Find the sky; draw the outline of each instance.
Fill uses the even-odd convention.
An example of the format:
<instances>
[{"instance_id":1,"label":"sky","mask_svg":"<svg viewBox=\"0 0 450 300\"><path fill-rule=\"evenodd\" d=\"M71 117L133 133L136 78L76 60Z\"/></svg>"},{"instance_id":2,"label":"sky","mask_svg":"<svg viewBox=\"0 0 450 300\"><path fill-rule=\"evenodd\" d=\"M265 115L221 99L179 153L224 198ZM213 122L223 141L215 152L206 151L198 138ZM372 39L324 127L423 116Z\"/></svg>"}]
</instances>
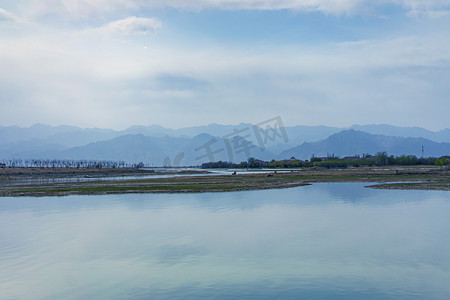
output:
<instances>
[{"instance_id":1,"label":"sky","mask_svg":"<svg viewBox=\"0 0 450 300\"><path fill-rule=\"evenodd\" d=\"M356 124L388 124L400 126L418 126L433 130L449 128L450 94L450 0L334 0L164 0L0 0L0 126L30 126L37 123L120 129L135 125L159 125L176 128L214 123L227 124L258 123L277 116L281 117L285 125L323 125L344 127Z\"/></svg>"}]
</instances>

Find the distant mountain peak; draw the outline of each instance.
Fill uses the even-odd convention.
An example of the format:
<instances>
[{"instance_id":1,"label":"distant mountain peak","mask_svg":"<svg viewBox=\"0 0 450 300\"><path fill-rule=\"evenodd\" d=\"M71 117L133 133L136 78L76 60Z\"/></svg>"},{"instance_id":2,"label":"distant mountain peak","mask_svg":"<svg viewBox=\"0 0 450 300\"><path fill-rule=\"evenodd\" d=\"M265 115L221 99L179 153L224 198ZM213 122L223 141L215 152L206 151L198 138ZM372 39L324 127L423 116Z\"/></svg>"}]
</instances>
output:
<instances>
[{"instance_id":1,"label":"distant mountain peak","mask_svg":"<svg viewBox=\"0 0 450 300\"><path fill-rule=\"evenodd\" d=\"M327 138L317 142L307 142L282 152L278 158L283 159L294 156L303 159L309 159L312 155L319 156L327 156L331 154L340 157L358 154L375 154L378 152L386 152L391 155L401 156L402 155L411 155L422 156L422 147L424 147L424 155L429 156L434 156L438 157L450 153L450 143L439 143L424 138L408 137L396 137L369 133L352 129L347 129L338 133L332 134Z\"/></svg>"}]
</instances>

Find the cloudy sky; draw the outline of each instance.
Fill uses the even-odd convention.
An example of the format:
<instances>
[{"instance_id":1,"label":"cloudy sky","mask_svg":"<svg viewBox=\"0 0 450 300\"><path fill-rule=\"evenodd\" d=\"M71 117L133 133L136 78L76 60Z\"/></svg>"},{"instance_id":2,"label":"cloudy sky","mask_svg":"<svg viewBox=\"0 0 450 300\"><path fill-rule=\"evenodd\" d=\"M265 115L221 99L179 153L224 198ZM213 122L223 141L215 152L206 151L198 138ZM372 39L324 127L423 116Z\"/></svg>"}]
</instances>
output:
<instances>
[{"instance_id":1,"label":"cloudy sky","mask_svg":"<svg viewBox=\"0 0 450 300\"><path fill-rule=\"evenodd\" d=\"M257 123L276 116L281 116L285 124L346 126L354 124L388 124L404 126L419 126L434 130L450 127L450 0L289 0L14 0L0 0L0 125L29 126L36 123L122 129L132 125L158 124L173 128L213 123L236 124L243 122Z\"/></svg>"}]
</instances>

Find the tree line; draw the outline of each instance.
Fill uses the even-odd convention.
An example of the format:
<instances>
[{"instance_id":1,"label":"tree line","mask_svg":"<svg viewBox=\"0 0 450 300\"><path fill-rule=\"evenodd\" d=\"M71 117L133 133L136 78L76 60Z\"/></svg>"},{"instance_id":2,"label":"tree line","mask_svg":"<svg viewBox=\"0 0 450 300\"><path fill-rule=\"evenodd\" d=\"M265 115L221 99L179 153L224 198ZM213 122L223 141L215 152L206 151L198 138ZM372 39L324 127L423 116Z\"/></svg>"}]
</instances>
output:
<instances>
[{"instance_id":1,"label":"tree line","mask_svg":"<svg viewBox=\"0 0 450 300\"><path fill-rule=\"evenodd\" d=\"M381 166L398 165L402 166L421 165L431 165L444 166L450 164L450 159L446 157L437 158L433 157L419 158L414 155L407 155L397 156L389 155L385 152L378 152L375 156L369 155L363 155L363 157L341 158L335 157L334 155L326 158L321 158L312 156L310 160L303 161L298 159L293 158L288 160L282 160L262 161L251 157L245 162L236 163L223 161L203 163L201 167L205 169L214 168L300 168L311 167L334 168L341 168L367 166Z\"/></svg>"},{"instance_id":2,"label":"tree line","mask_svg":"<svg viewBox=\"0 0 450 300\"><path fill-rule=\"evenodd\" d=\"M0 167L29 167L52 168L98 168L96 169L105 168L141 168L145 166L142 162L130 164L123 161L92 160L75 160L43 159L10 159L8 160L0 160Z\"/></svg>"},{"instance_id":3,"label":"tree line","mask_svg":"<svg viewBox=\"0 0 450 300\"><path fill-rule=\"evenodd\" d=\"M385 152L380 152L374 156L358 159L342 159L336 158L329 160L317 160L313 162L313 166L328 168L340 168L366 166L388 166L397 165L401 166L424 165L435 165L437 158L433 157L419 158L414 155L407 155L397 156L389 155Z\"/></svg>"}]
</instances>

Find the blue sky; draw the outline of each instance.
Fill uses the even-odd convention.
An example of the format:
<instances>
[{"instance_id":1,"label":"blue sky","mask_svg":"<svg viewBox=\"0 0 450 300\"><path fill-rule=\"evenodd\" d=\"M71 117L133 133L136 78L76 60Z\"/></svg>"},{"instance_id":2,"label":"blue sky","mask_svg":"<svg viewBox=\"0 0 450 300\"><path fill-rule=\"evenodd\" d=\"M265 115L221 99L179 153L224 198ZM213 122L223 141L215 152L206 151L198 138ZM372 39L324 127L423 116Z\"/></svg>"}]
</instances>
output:
<instances>
[{"instance_id":1,"label":"blue sky","mask_svg":"<svg viewBox=\"0 0 450 300\"><path fill-rule=\"evenodd\" d=\"M134 125L158 124L173 128L213 123L236 124L243 122L257 123L279 115L286 125L315 125L348 126L354 124L389 124L403 126L419 126L434 130L450 127L448 119L450 87L450 1L386 0L379 1L353 0L294 0L288 1L182 0L26 0L0 1L0 125L28 126L37 123L122 129Z\"/></svg>"}]
</instances>

